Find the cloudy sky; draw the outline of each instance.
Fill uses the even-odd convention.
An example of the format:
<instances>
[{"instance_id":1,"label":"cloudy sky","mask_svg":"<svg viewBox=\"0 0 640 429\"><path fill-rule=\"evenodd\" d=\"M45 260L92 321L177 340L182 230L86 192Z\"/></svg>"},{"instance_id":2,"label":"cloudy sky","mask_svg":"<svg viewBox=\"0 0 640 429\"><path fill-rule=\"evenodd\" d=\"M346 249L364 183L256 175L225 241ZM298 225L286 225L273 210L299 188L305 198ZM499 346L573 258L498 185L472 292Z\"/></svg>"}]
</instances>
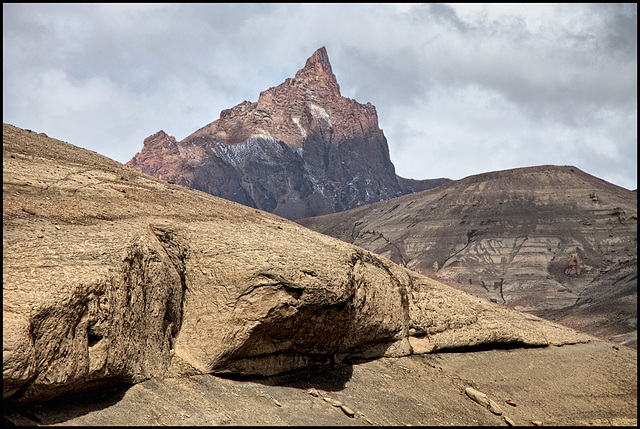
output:
<instances>
[{"instance_id":1,"label":"cloudy sky","mask_svg":"<svg viewBox=\"0 0 640 429\"><path fill-rule=\"evenodd\" d=\"M220 111L246 100L257 101L260 91L278 85L299 70L314 51L325 45L343 96L375 105L398 175L419 179L445 177L456 179L483 172L544 164L569 165L628 189L637 189L637 4L352 4L3 4L3 122L39 132L97 152L124 163L142 148L143 139L161 129L180 140L219 117Z\"/></svg>"}]
</instances>

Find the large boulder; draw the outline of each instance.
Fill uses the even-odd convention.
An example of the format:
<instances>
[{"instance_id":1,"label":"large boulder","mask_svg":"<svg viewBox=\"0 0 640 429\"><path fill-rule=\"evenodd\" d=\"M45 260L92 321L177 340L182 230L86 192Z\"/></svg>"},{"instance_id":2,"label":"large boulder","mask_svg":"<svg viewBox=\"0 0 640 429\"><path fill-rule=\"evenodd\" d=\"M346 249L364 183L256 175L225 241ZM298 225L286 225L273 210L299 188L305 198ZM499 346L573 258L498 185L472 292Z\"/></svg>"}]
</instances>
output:
<instances>
[{"instance_id":1,"label":"large boulder","mask_svg":"<svg viewBox=\"0 0 640 429\"><path fill-rule=\"evenodd\" d=\"M549 346L588 341L592 338L532 316L516 312L444 285L355 246L312 231L277 216L154 178L94 153L51 138L3 124L3 396L10 404L47 399L60 394L116 384L136 383L156 377L210 373L272 375L314 365L359 358L406 355L460 347L493 344Z\"/></svg>"}]
</instances>

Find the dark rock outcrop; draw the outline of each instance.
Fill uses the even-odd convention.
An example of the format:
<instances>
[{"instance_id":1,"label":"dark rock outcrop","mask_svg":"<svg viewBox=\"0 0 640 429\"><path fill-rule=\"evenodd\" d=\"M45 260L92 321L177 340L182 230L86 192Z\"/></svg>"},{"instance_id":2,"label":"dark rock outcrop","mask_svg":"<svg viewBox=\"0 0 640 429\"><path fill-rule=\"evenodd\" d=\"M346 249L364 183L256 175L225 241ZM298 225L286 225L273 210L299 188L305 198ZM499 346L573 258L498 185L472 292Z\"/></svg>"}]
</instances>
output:
<instances>
[{"instance_id":1,"label":"dark rock outcrop","mask_svg":"<svg viewBox=\"0 0 640 429\"><path fill-rule=\"evenodd\" d=\"M572 254L567 268L564 273L568 276L579 276L580 274L580 262L579 258L578 253L573 253L575 254Z\"/></svg>"},{"instance_id":2,"label":"dark rock outcrop","mask_svg":"<svg viewBox=\"0 0 640 429\"><path fill-rule=\"evenodd\" d=\"M220 118L178 142L161 131L145 139L143 149L126 164L142 172L291 219L336 212L440 185L449 179L412 180L398 177L389 156L387 141L379 126L376 108L369 103L362 104L341 95L339 86L331 68L326 50L323 46L311 56L301 70L278 86L263 91L256 102L245 101L234 107L221 112Z\"/></svg>"}]
</instances>

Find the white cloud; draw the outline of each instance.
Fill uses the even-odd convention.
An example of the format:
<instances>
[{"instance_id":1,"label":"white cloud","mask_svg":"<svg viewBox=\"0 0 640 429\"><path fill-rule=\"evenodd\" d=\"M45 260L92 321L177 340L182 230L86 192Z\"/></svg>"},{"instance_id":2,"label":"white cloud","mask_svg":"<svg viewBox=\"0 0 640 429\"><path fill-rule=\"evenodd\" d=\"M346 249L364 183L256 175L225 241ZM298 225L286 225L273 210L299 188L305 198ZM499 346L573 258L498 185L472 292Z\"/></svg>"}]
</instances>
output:
<instances>
[{"instance_id":1,"label":"white cloud","mask_svg":"<svg viewBox=\"0 0 640 429\"><path fill-rule=\"evenodd\" d=\"M219 112L244 100L256 101L260 92L294 75L316 48L326 46L343 95L375 105L399 175L416 178L446 177L459 178L478 172L546 163L573 166L628 188L637 188L637 4L339 4L3 4L3 121L33 129L127 162L142 146L143 139L161 128L180 139L219 117Z\"/></svg>"}]
</instances>

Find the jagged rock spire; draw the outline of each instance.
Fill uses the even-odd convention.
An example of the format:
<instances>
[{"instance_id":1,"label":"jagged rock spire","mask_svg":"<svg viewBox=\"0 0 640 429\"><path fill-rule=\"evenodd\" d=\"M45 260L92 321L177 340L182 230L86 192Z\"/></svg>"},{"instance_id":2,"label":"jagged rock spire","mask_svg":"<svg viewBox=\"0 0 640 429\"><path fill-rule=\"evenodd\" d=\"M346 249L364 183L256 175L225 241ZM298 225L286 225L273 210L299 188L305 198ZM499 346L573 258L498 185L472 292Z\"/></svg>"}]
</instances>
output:
<instances>
[{"instance_id":1,"label":"jagged rock spire","mask_svg":"<svg viewBox=\"0 0 640 429\"><path fill-rule=\"evenodd\" d=\"M336 76L333 74L326 48L323 46L315 51L313 55L307 59L305 66L296 73L295 78L297 80L320 80L325 88L335 91L336 95L340 95L340 91Z\"/></svg>"},{"instance_id":2,"label":"jagged rock spire","mask_svg":"<svg viewBox=\"0 0 640 429\"><path fill-rule=\"evenodd\" d=\"M142 151L127 164L147 173L247 205L269 211L288 218L300 218L338 211L401 195L405 188L399 184L384 135L379 126L375 107L369 103L363 104L342 95L324 46L316 50L296 74L279 85L262 91L256 102L245 101L220 113L220 118L198 130L177 144L172 144L164 133L155 135L146 141Z\"/></svg>"},{"instance_id":3,"label":"jagged rock spire","mask_svg":"<svg viewBox=\"0 0 640 429\"><path fill-rule=\"evenodd\" d=\"M313 55L309 58L307 60L304 68L297 73L302 72L307 69L314 69L322 71L322 72L331 74L332 70L326 49L323 45L322 47L315 51Z\"/></svg>"}]
</instances>

